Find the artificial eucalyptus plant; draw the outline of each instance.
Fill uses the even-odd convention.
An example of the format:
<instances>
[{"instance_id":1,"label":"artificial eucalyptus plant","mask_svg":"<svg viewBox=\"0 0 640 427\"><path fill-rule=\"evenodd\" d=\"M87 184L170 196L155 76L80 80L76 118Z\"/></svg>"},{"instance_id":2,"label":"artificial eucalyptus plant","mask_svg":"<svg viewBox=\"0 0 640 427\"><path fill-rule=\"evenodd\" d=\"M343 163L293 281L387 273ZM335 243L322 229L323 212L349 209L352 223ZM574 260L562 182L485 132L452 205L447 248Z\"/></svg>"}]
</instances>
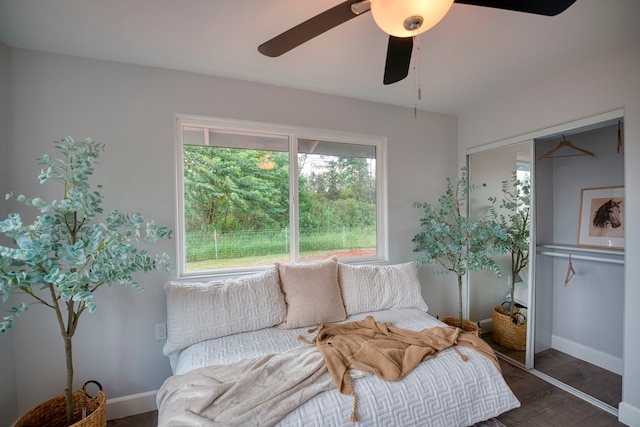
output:
<instances>
[{"instance_id":1,"label":"artificial eucalyptus plant","mask_svg":"<svg viewBox=\"0 0 640 427\"><path fill-rule=\"evenodd\" d=\"M492 221L500 225L505 231L505 240L496 240L495 244L505 252L509 253L511 257L510 286L510 314L513 318L515 314L514 293L519 272L528 265L529 257L529 245L531 218L530 213L530 179L518 180L515 171L510 180L502 181L501 189L502 193L501 199L494 197L489 198L491 205L490 210Z\"/></svg>"},{"instance_id":2,"label":"artificial eucalyptus plant","mask_svg":"<svg viewBox=\"0 0 640 427\"><path fill-rule=\"evenodd\" d=\"M152 255L146 250L135 247L141 240L148 244L162 238L172 238L172 231L165 226L158 226L152 222L144 223L144 217L138 213L124 214L115 209L103 216L101 186L93 191L88 180L93 174L99 154L104 151L104 146L88 138L78 142L68 137L54 143L59 157L53 158L46 154L38 161L43 167L38 178L41 185L50 180L57 181L62 187L61 199L47 202L41 198L17 197L17 201L41 211L31 226L23 224L19 213L12 213L0 223L0 232L6 236L12 244L0 247L0 292L4 303L12 295L25 300L13 307L0 323L0 332L8 332L17 317L23 314L31 304L39 304L53 311L64 342L67 375L65 389L67 424L73 424L72 388L73 384L73 355L72 340L82 313L95 311L98 305L94 300L96 292L105 285L119 284L142 290L132 276L134 272L156 270L171 270L167 254Z\"/></svg>"},{"instance_id":3,"label":"artificial eucalyptus plant","mask_svg":"<svg viewBox=\"0 0 640 427\"><path fill-rule=\"evenodd\" d=\"M414 252L423 253L415 261L419 263L435 263L442 267L441 273L453 272L457 276L458 294L458 317L461 329L463 329L463 303L462 292L463 276L469 271L474 271L486 269L493 271L496 275L501 276L500 268L490 255L503 252L502 247L494 243L505 239L505 231L500 225L485 218L475 221L462 214L462 207L468 200L469 193L474 190L477 186L469 186L466 168L462 168L454 186L450 178L446 179L446 192L438 198L440 206L438 209L428 202L414 202L414 207L423 210L423 215L420 221L421 232L415 235L412 240L415 244Z\"/></svg>"}]
</instances>

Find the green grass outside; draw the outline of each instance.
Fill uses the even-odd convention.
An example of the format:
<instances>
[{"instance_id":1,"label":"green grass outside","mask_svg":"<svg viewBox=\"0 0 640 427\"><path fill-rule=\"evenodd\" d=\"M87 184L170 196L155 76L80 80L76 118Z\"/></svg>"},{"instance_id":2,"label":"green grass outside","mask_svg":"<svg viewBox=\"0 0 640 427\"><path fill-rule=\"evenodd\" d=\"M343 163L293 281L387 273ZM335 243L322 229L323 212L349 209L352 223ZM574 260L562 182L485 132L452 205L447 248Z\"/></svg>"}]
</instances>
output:
<instances>
[{"instance_id":1,"label":"green grass outside","mask_svg":"<svg viewBox=\"0 0 640 427\"><path fill-rule=\"evenodd\" d=\"M253 232L240 232L224 235L216 235L216 240L213 233L205 234L187 234L187 260L186 271L190 272L239 267L267 265L271 264L275 261L289 262L289 245L286 231L275 231ZM344 256L367 255L375 253L376 242L375 229L350 229L342 229L308 232L303 232L300 241L301 259L328 257L332 254L340 253Z\"/></svg>"},{"instance_id":2,"label":"green grass outside","mask_svg":"<svg viewBox=\"0 0 640 427\"><path fill-rule=\"evenodd\" d=\"M233 259L232 260L268 257L273 258L274 254L289 254L289 237L286 230L266 230L264 231L247 231L222 234L218 233L187 233L186 240L187 262L191 263L201 261ZM347 249L367 248L376 247L376 234L374 228L339 228L333 229L302 231L300 239L300 252L308 252Z\"/></svg>"},{"instance_id":3,"label":"green grass outside","mask_svg":"<svg viewBox=\"0 0 640 427\"><path fill-rule=\"evenodd\" d=\"M275 262L289 262L290 258L288 253L277 254L220 260L205 260L201 261L187 262L186 269L187 272L207 271L209 270L231 268L272 265ZM375 247L369 248L362 248L351 250L328 251L322 250L301 253L301 261L327 258L335 254L338 258L354 255L372 255L376 253Z\"/></svg>"}]
</instances>

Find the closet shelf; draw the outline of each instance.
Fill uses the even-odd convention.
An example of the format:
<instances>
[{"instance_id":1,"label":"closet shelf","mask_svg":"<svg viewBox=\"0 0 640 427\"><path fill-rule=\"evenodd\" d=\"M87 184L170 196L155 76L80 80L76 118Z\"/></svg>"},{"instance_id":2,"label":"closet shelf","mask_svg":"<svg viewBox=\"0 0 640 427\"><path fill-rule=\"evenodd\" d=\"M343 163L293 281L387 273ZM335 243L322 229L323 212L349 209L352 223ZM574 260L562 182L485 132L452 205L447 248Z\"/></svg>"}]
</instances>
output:
<instances>
[{"instance_id":1,"label":"closet shelf","mask_svg":"<svg viewBox=\"0 0 640 427\"><path fill-rule=\"evenodd\" d=\"M570 259L603 262L618 264L625 264L623 251L600 248L591 248L574 245L560 244L543 244L537 246L536 251L537 254L555 257L572 258Z\"/></svg>"}]
</instances>

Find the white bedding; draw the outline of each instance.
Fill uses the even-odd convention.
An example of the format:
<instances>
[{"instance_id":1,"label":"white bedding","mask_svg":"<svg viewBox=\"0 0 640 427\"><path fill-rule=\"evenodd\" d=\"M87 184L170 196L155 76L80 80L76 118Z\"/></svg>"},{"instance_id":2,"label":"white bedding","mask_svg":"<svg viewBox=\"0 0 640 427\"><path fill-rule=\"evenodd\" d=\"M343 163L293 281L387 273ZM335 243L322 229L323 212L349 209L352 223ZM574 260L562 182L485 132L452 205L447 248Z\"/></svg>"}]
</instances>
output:
<instances>
[{"instance_id":1,"label":"white bedding","mask_svg":"<svg viewBox=\"0 0 640 427\"><path fill-rule=\"evenodd\" d=\"M354 386L360 398L358 404L359 425L368 426L396 425L401 426L441 426L445 427L468 426L496 416L520 405L492 361L471 349L456 345L456 349L470 358L465 363L453 349L444 350L437 358L422 363L404 379L398 382L386 382L374 376L355 379ZM174 374L183 374L203 366L228 364L241 360L284 351L303 345L296 337L301 334L309 338L313 336L304 328L286 330L275 328L266 329L230 335L194 344L170 356L171 364ZM339 393L335 388L317 395L287 415L278 425L285 426L326 426L355 425L348 421L352 406L352 399ZM351 316L347 321L362 320L369 314L378 321L389 322L400 328L419 330L444 324L421 310L406 308L363 313Z\"/></svg>"}]
</instances>

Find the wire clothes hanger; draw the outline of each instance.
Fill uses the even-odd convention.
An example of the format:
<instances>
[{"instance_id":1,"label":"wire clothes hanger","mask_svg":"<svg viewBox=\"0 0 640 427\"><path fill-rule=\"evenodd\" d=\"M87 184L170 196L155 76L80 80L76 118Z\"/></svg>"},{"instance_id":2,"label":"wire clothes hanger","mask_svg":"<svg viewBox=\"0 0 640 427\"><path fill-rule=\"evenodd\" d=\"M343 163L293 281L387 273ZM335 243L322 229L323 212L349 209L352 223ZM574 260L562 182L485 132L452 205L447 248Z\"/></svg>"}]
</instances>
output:
<instances>
[{"instance_id":1,"label":"wire clothes hanger","mask_svg":"<svg viewBox=\"0 0 640 427\"><path fill-rule=\"evenodd\" d=\"M538 160L542 160L551 156L552 154L565 147L570 148L574 150L578 151L582 154L565 155L555 156L552 157L566 157L580 155L586 155L595 156L593 152L574 145L569 141L565 137L563 133L563 140L554 148L540 156Z\"/></svg>"},{"instance_id":2,"label":"wire clothes hanger","mask_svg":"<svg viewBox=\"0 0 640 427\"><path fill-rule=\"evenodd\" d=\"M569 262L567 268L567 270L564 281L564 287L566 287L568 283L575 274L575 271L572 264L571 258L571 254L569 254Z\"/></svg>"},{"instance_id":3,"label":"wire clothes hanger","mask_svg":"<svg viewBox=\"0 0 640 427\"><path fill-rule=\"evenodd\" d=\"M620 153L623 143L622 141L621 128L621 122L619 119L618 123L617 136L617 153Z\"/></svg>"}]
</instances>

